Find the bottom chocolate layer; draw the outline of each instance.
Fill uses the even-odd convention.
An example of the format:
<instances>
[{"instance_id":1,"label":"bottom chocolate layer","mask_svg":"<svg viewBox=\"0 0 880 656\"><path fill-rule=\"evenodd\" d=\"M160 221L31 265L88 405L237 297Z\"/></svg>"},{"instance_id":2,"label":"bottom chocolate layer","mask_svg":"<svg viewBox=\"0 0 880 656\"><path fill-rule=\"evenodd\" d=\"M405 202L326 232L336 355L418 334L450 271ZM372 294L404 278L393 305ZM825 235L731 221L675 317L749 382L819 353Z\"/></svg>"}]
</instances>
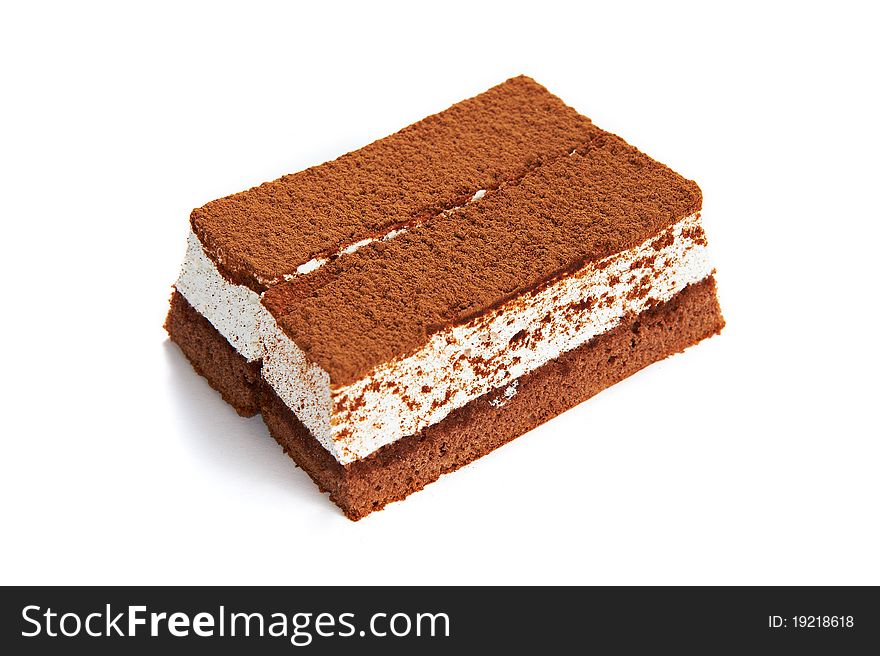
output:
<instances>
[{"instance_id":1,"label":"bottom chocolate layer","mask_svg":"<svg viewBox=\"0 0 880 656\"><path fill-rule=\"evenodd\" d=\"M189 360L196 372L203 376L240 415L248 417L260 412L260 361L249 362L235 350L207 319L195 310L184 297L175 289L172 295L170 307L164 326L171 340L177 344Z\"/></svg>"},{"instance_id":2,"label":"bottom chocolate layer","mask_svg":"<svg viewBox=\"0 0 880 656\"><path fill-rule=\"evenodd\" d=\"M668 302L655 307L520 378L516 394L501 405L498 392L478 398L417 434L387 445L365 459L342 466L326 451L266 384L262 398L263 418L273 436L293 459L344 512L350 519L357 520L391 502L400 500L449 472L471 462L647 366L719 332L725 324L716 297L714 278L709 278L685 289Z\"/></svg>"}]
</instances>

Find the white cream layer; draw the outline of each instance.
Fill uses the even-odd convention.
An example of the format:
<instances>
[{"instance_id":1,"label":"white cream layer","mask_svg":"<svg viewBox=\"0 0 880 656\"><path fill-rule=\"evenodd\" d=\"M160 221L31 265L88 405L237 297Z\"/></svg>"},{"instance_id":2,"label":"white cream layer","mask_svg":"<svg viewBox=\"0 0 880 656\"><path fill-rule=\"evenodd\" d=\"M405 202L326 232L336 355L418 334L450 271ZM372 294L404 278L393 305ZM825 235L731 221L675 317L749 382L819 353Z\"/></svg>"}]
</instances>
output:
<instances>
[{"instance_id":1,"label":"white cream layer","mask_svg":"<svg viewBox=\"0 0 880 656\"><path fill-rule=\"evenodd\" d=\"M191 231L188 237L186 255L175 288L185 297L192 307L208 320L229 342L249 363L263 357L263 348L258 327L262 316L268 314L260 303L260 295L246 286L230 283L219 272L215 264L205 253L198 237Z\"/></svg>"},{"instance_id":2,"label":"white cream layer","mask_svg":"<svg viewBox=\"0 0 880 656\"><path fill-rule=\"evenodd\" d=\"M500 390L492 404L501 406L515 394L517 378L620 324L624 316L641 313L652 304L668 301L688 285L703 280L712 273L698 215L691 215L639 246L587 265L543 289L521 296L472 321L434 334L426 345L411 356L381 364L363 378L347 386L331 387L329 374L309 360L267 313L259 329L264 347L263 376L308 429L339 462L345 464L364 458L383 446L440 421L452 411L494 390Z\"/></svg>"}]
</instances>

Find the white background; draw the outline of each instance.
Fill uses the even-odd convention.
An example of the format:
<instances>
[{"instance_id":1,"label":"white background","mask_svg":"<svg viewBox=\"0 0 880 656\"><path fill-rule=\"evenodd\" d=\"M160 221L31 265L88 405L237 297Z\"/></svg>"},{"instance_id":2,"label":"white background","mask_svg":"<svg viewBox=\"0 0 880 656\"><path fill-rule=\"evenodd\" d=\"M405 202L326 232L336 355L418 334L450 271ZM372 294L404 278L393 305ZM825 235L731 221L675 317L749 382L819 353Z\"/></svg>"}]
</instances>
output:
<instances>
[{"instance_id":1,"label":"white background","mask_svg":"<svg viewBox=\"0 0 880 656\"><path fill-rule=\"evenodd\" d=\"M734 5L561 5L544 1L490 6L475 2L400 5L300 3L145 3L139 11L118 3L5 4L0 17L2 207L2 413L0 583L280 583L880 584L877 301L878 183L877 20L862 3ZM530 75L589 117L700 184L727 327L722 335L648 369L416 495L358 523L349 522L274 443L259 417L242 420L193 371L161 327L181 259L190 209L213 199L345 153L519 73Z\"/></svg>"}]
</instances>

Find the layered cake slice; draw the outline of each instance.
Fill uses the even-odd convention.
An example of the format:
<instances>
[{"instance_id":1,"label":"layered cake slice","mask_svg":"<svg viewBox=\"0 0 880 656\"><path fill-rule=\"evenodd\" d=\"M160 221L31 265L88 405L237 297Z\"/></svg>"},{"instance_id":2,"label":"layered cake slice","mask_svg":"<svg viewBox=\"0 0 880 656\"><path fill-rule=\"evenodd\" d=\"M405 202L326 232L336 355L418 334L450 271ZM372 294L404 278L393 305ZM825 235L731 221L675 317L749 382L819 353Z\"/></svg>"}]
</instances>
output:
<instances>
[{"instance_id":1,"label":"layered cake slice","mask_svg":"<svg viewBox=\"0 0 880 656\"><path fill-rule=\"evenodd\" d=\"M247 411L259 408L274 438L351 519L358 519L475 459L650 364L718 332L723 325L700 217L701 195L697 186L576 114L528 78L518 78L347 157L362 162L320 167L222 201L194 213L190 252L181 281L197 268L199 284L178 283L168 322L170 335L210 379L243 374L242 384L229 385L249 392ZM433 152L420 169L406 134L421 139L420 155ZM303 195L308 184L323 185L327 200ZM485 102L494 93L510 103ZM198 357L218 362L210 371ZM495 148L505 155L471 152ZM407 172L395 185L395 170ZM223 392L224 380L211 382Z\"/></svg>"}]
</instances>

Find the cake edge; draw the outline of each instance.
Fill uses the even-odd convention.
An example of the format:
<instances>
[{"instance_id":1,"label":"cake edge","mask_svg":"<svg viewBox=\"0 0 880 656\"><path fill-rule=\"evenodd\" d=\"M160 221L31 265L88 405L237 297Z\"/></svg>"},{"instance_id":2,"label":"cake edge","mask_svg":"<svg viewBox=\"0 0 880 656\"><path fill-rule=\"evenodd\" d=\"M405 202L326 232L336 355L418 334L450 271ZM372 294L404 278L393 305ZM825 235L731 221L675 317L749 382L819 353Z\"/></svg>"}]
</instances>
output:
<instances>
[{"instance_id":1,"label":"cake edge","mask_svg":"<svg viewBox=\"0 0 880 656\"><path fill-rule=\"evenodd\" d=\"M476 460L644 368L720 332L725 324L717 299L714 275L687 287L670 300L634 316L622 324L519 378L515 395L507 396L499 389L475 399L417 434L392 442L365 458L343 466L318 442L267 384L262 386L261 413L270 433L289 455L351 520L358 520L390 503L404 499L444 475Z\"/></svg>"},{"instance_id":2,"label":"cake edge","mask_svg":"<svg viewBox=\"0 0 880 656\"><path fill-rule=\"evenodd\" d=\"M262 359L249 361L222 335L208 319L194 308L180 291L174 287L171 295L170 304L164 327L171 341L179 347L195 371L205 379L238 414L244 417L250 417L259 413L262 390L261 377Z\"/></svg>"}]
</instances>

